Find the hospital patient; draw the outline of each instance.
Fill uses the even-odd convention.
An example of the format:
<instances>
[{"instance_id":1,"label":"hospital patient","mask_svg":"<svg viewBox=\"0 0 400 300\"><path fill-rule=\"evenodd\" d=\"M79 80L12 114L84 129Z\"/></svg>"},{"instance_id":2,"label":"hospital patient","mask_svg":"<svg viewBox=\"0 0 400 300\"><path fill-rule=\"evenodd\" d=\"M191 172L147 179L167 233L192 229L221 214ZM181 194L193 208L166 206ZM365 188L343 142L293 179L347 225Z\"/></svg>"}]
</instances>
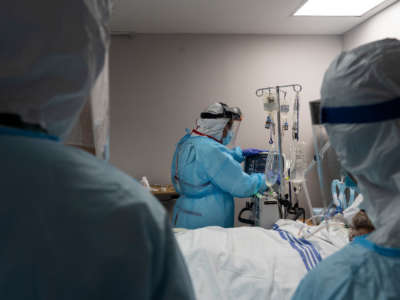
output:
<instances>
[{"instance_id":1,"label":"hospital patient","mask_svg":"<svg viewBox=\"0 0 400 300\"><path fill-rule=\"evenodd\" d=\"M367 44L338 56L330 66L325 75L321 91L321 120L325 125L331 144L335 150L343 168L353 174L364 197L362 205L368 215L375 230L366 236L358 236L348 245L323 261L302 280L293 297L294 300L307 299L374 299L400 299L400 213L400 40L388 39Z\"/></svg>"},{"instance_id":2,"label":"hospital patient","mask_svg":"<svg viewBox=\"0 0 400 300\"><path fill-rule=\"evenodd\" d=\"M352 225L349 234L349 240L351 241L357 236L361 236L366 235L370 233L375 229L368 216L364 210L360 210L353 218L352 221Z\"/></svg>"},{"instance_id":3,"label":"hospital patient","mask_svg":"<svg viewBox=\"0 0 400 300\"><path fill-rule=\"evenodd\" d=\"M185 263L172 233L166 213L153 197L131 178L110 165L83 151L65 146L61 144L93 89L97 76L103 71L109 43L108 28L110 13L110 2L106 0L75 1L65 0L41 0L3 1L0 16L0 200L0 299L18 300L41 299L67 300L93 299L194 299L192 287Z\"/></svg>"}]
</instances>

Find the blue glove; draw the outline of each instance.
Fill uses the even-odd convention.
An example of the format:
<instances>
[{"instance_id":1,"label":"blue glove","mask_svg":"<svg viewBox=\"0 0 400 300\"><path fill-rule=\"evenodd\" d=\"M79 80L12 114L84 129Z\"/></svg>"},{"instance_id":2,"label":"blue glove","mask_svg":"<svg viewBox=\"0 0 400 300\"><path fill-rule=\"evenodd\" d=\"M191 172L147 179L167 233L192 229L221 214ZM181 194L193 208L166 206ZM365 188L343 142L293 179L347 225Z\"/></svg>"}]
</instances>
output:
<instances>
[{"instance_id":1,"label":"blue glove","mask_svg":"<svg viewBox=\"0 0 400 300\"><path fill-rule=\"evenodd\" d=\"M265 150L257 149L253 148L250 148L242 150L243 154L243 156L248 157L246 156L251 156L256 155L262 152L268 152Z\"/></svg>"}]
</instances>

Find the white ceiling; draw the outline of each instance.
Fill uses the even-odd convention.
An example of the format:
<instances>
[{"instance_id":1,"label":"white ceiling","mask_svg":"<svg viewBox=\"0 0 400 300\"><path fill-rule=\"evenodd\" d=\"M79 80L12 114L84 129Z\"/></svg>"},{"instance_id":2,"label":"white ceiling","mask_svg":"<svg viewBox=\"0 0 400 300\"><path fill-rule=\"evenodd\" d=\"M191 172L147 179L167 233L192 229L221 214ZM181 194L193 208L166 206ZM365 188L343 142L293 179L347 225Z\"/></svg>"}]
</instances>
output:
<instances>
[{"instance_id":1,"label":"white ceiling","mask_svg":"<svg viewBox=\"0 0 400 300\"><path fill-rule=\"evenodd\" d=\"M291 16L301 5L305 0L117 0L112 17L112 32L119 31L137 33L198 33L221 34L342 34L364 21L380 10L397 1L393 0L387 0L377 8L360 18L356 17L295 17Z\"/></svg>"}]
</instances>

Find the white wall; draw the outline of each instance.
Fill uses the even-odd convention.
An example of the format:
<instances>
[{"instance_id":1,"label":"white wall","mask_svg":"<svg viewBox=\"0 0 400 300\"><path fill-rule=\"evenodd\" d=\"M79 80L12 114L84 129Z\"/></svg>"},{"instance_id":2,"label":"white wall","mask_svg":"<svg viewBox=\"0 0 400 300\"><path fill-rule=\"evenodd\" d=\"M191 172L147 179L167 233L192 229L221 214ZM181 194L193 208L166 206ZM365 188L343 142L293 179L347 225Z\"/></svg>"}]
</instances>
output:
<instances>
[{"instance_id":1,"label":"white wall","mask_svg":"<svg viewBox=\"0 0 400 300\"><path fill-rule=\"evenodd\" d=\"M378 14L348 32L344 36L344 49L348 50L366 43L385 38L395 38L400 39L400 2L398 2L391 6L390 6Z\"/></svg>"},{"instance_id":2,"label":"white wall","mask_svg":"<svg viewBox=\"0 0 400 300\"><path fill-rule=\"evenodd\" d=\"M319 98L319 91L324 72L332 60L342 49L342 38L338 36L306 36L174 35L139 35L133 39L113 39L110 58L111 108L111 162L137 179L144 175L149 176L152 183L169 183L171 159L177 142L185 133L184 128L192 128L194 121L208 104L218 100L243 108L244 118L237 143L243 147L265 147L264 139L265 135L264 125L265 117L260 98L255 97L255 89L262 87L282 84L301 83L304 87L301 100L301 138L308 142L307 154L310 161L312 156L311 141L311 127L307 101Z\"/></svg>"}]
</instances>

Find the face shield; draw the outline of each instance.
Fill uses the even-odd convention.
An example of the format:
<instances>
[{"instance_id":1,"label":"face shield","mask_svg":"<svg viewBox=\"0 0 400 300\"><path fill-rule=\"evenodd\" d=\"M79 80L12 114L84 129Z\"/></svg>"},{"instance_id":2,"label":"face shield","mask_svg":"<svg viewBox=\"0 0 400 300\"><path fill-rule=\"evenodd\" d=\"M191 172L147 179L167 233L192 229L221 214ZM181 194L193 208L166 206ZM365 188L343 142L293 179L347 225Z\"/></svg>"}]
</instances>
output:
<instances>
[{"instance_id":1,"label":"face shield","mask_svg":"<svg viewBox=\"0 0 400 300\"><path fill-rule=\"evenodd\" d=\"M313 140L314 154L314 159L316 160L317 166L318 181L321 192L321 198L324 208L327 208L328 199L324 192L323 166L321 164L323 152L322 151L327 143L329 143L325 129L321 124L320 115L320 101L314 101L310 103L310 109L312 125Z\"/></svg>"},{"instance_id":2,"label":"face shield","mask_svg":"<svg viewBox=\"0 0 400 300\"><path fill-rule=\"evenodd\" d=\"M330 194L332 178L338 178L331 172L340 168L336 161L336 165L332 165L332 161L328 160L328 151L331 145L326 130L321 121L321 114L320 112L321 104L320 100L309 102L311 116L313 137L314 159L317 174L319 190L318 196L323 206L322 214L322 218L328 219L333 213L329 211L332 207L332 202L333 198L331 192Z\"/></svg>"},{"instance_id":3,"label":"face shield","mask_svg":"<svg viewBox=\"0 0 400 300\"><path fill-rule=\"evenodd\" d=\"M364 209L376 229L367 238L376 244L394 247L400 247L400 220L398 213L400 206L400 130L399 126L400 110L400 41L395 39L386 39L370 43L340 54L331 64L325 74L321 89L321 105L315 104L312 110L315 153L322 152L324 135L328 135L331 144L343 169L350 173L354 178L363 197L363 201L360 207ZM315 155L318 162L319 185L324 185L327 180L327 174L330 168L325 168L321 155ZM325 206L329 204L326 189L322 189L322 195ZM324 129L317 124L324 123Z\"/></svg>"},{"instance_id":4,"label":"face shield","mask_svg":"<svg viewBox=\"0 0 400 300\"><path fill-rule=\"evenodd\" d=\"M242 115L241 110L237 107L228 108L232 115L231 121L232 119L232 124L229 130L228 131L227 136L231 136L230 137L228 141L230 141L225 145L230 148L234 148L238 145L236 143L239 132L242 119Z\"/></svg>"},{"instance_id":5,"label":"face shield","mask_svg":"<svg viewBox=\"0 0 400 300\"><path fill-rule=\"evenodd\" d=\"M240 127L240 123L242 119L242 115L241 110L237 107L230 107L222 102L218 102L209 106L206 111L202 112L198 121L196 129L195 128L194 133L207 136L212 138L226 146L231 148L236 146L236 141Z\"/></svg>"},{"instance_id":6,"label":"face shield","mask_svg":"<svg viewBox=\"0 0 400 300\"><path fill-rule=\"evenodd\" d=\"M354 107L328 108L321 108L321 101L311 101L310 106L313 136L314 156L316 164L321 201L324 208L324 217L330 217L338 213L342 213L354 203L356 196L361 193L357 183L362 185L366 182L374 182L383 186L389 183L382 179L390 177L385 175L393 169L385 165L385 168L373 161L376 166L368 173L361 170L366 167L368 158L376 155L370 152L378 140L376 128L391 126L386 122L379 124L374 121L386 120L388 110L382 108L388 104ZM327 158L327 154L332 142L340 164L333 165ZM396 148L396 144L389 142L390 147L386 147L386 151L392 148ZM368 206L371 217L375 219L375 212ZM360 205L361 208L367 208L368 200ZM388 144L382 140L379 145ZM397 104L391 108L395 108L400 106ZM332 176L334 168L336 174ZM385 139L381 132L380 136ZM365 115L356 115L362 113ZM390 114L398 114L398 112ZM373 177L377 174L381 175Z\"/></svg>"}]
</instances>

